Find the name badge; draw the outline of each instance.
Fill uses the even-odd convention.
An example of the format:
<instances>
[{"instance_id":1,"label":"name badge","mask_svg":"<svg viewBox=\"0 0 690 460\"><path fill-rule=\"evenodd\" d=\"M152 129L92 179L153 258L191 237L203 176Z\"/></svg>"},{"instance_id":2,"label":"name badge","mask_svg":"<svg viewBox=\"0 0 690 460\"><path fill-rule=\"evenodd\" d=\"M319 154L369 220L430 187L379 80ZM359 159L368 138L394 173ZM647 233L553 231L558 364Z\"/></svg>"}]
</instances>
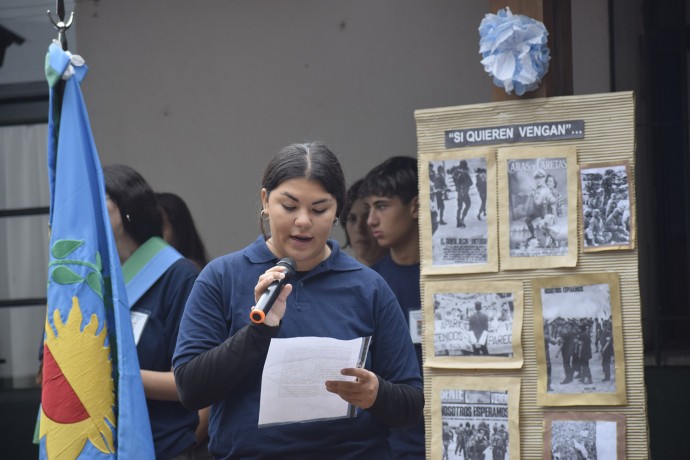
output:
<instances>
[{"instance_id":1,"label":"name badge","mask_svg":"<svg viewBox=\"0 0 690 460\"><path fill-rule=\"evenodd\" d=\"M137 345L140 339L149 316L149 314L145 312L139 311L130 311L132 326L133 333L134 337L135 345Z\"/></svg>"},{"instance_id":2,"label":"name badge","mask_svg":"<svg viewBox=\"0 0 690 460\"><path fill-rule=\"evenodd\" d=\"M410 334L413 344L422 344L422 310L410 310L408 313L409 317L409 322Z\"/></svg>"}]
</instances>

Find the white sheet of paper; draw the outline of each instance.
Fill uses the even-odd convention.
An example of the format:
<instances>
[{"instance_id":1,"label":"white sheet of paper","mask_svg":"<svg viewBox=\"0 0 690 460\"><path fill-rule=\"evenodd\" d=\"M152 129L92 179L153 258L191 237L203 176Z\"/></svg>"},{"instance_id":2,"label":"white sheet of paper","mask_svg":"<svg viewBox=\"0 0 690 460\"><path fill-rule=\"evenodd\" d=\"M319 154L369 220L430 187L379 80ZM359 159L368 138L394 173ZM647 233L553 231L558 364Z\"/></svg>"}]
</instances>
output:
<instances>
[{"instance_id":1,"label":"white sheet of paper","mask_svg":"<svg viewBox=\"0 0 690 460\"><path fill-rule=\"evenodd\" d=\"M258 425L261 426L348 417L351 413L347 402L325 389L325 380L353 380L353 378L341 375L340 371L345 368L362 367L368 350L369 338L360 338L349 340L316 337L272 338L263 371Z\"/></svg>"}]
</instances>

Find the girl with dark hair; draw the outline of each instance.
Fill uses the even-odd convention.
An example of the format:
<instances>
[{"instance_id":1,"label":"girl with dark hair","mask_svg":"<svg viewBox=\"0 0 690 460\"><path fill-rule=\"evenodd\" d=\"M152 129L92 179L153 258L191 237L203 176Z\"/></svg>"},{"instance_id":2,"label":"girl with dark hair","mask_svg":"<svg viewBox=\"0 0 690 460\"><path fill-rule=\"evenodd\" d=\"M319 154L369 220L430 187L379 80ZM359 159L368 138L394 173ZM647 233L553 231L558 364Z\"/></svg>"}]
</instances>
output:
<instances>
[{"instance_id":1,"label":"girl with dark hair","mask_svg":"<svg viewBox=\"0 0 690 460\"><path fill-rule=\"evenodd\" d=\"M205 247L197 230L189 208L181 197L173 193L165 192L163 193L156 193L156 198L159 206L162 212L163 223L162 228L162 236L165 241L176 249L185 257L195 262L200 269L204 267L208 262L208 256Z\"/></svg>"},{"instance_id":2,"label":"girl with dark hair","mask_svg":"<svg viewBox=\"0 0 690 460\"><path fill-rule=\"evenodd\" d=\"M336 458L340 459L393 458L387 439L391 428L414 424L420 419L424 402L420 372L404 318L394 294L379 275L342 252L337 242L328 238L346 199L344 175L337 157L323 144L292 144L282 150L269 162L262 181L260 218L262 235L246 248L211 261L199 276L185 308L174 358L175 377L182 402L192 410L212 404L209 449L218 459L294 458L307 459ZM330 337L345 340L371 336L372 342L364 367L343 369L341 374L356 378L349 381L324 381L325 389L358 408L356 417L262 427L259 432L258 423L263 366L272 337L289 338L308 336ZM296 275L286 284L262 324L249 322L250 308L273 281L286 276L276 262L290 256L296 263Z\"/></svg>"},{"instance_id":3,"label":"girl with dark hair","mask_svg":"<svg viewBox=\"0 0 690 460\"><path fill-rule=\"evenodd\" d=\"M365 265L370 266L388 252L385 248L381 247L376 240L367 224L368 210L361 194L361 187L364 179L360 179L350 186L347 192L347 198L346 203L340 215L340 223L345 232L346 238L346 245L343 247L351 247L355 258Z\"/></svg>"},{"instance_id":4,"label":"girl with dark hair","mask_svg":"<svg viewBox=\"0 0 690 460\"><path fill-rule=\"evenodd\" d=\"M156 458L175 459L191 459L197 443L195 432L199 424L198 412L186 409L179 401L172 371L172 357L177 337L177 333L184 306L198 273L198 269L193 262L185 258L161 238L162 217L153 190L139 173L126 165L112 165L103 168L106 187L106 203L121 264L133 321L133 329L152 431Z\"/></svg>"}]
</instances>

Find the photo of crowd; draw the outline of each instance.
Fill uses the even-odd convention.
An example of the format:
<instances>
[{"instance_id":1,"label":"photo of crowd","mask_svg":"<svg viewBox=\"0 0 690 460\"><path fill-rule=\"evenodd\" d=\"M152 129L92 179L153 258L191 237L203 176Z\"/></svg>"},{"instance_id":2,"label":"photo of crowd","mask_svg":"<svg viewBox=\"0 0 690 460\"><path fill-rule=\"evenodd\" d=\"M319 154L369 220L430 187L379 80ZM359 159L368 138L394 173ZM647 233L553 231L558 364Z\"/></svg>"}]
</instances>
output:
<instances>
[{"instance_id":1,"label":"photo of crowd","mask_svg":"<svg viewBox=\"0 0 690 460\"><path fill-rule=\"evenodd\" d=\"M434 356L496 356L509 357L513 355L512 342L514 311L513 293L434 293Z\"/></svg>"},{"instance_id":2,"label":"photo of crowd","mask_svg":"<svg viewBox=\"0 0 690 460\"><path fill-rule=\"evenodd\" d=\"M608 274L553 278L549 283L542 279L532 281L541 308L544 348L546 383L546 394L586 394L617 393L616 365L623 365L615 360L616 350L614 336L614 313L620 310L612 305L612 290L617 287L615 275Z\"/></svg>"},{"instance_id":3,"label":"photo of crowd","mask_svg":"<svg viewBox=\"0 0 690 460\"><path fill-rule=\"evenodd\" d=\"M508 391L489 391L449 389L441 391L443 460L503 460L508 458L509 436L507 427L508 421Z\"/></svg>"},{"instance_id":4,"label":"photo of crowd","mask_svg":"<svg viewBox=\"0 0 690 460\"><path fill-rule=\"evenodd\" d=\"M546 421L547 431L550 435L550 439L545 439L545 447L550 455L551 460L613 460L623 458L621 453L625 452L624 445L624 428L625 418L621 414L601 413L551 413Z\"/></svg>"},{"instance_id":5,"label":"photo of crowd","mask_svg":"<svg viewBox=\"0 0 690 460\"><path fill-rule=\"evenodd\" d=\"M597 392L612 392L615 388L615 373L610 372L614 365L612 324L610 315L602 318L594 317L566 318L559 316L550 320L544 319L544 340L547 368L547 392L564 393Z\"/></svg>"},{"instance_id":6,"label":"photo of crowd","mask_svg":"<svg viewBox=\"0 0 690 460\"><path fill-rule=\"evenodd\" d=\"M633 229L631 203L629 193L629 173L627 165L589 166L583 165L580 171L580 176L582 199L583 249L600 248L631 248L633 243Z\"/></svg>"}]
</instances>

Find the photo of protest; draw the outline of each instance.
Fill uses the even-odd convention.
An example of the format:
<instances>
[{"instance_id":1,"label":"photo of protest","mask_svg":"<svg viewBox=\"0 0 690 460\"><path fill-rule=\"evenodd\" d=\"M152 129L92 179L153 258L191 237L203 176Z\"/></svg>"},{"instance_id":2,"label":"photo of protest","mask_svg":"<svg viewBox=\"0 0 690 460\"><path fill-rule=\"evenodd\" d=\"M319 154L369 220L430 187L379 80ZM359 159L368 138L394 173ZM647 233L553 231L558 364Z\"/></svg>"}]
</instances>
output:
<instances>
[{"instance_id":1,"label":"photo of protest","mask_svg":"<svg viewBox=\"0 0 690 460\"><path fill-rule=\"evenodd\" d=\"M503 460L509 458L508 451L510 443L508 425L508 391L488 391L453 389L442 389L440 393L442 421L442 444L443 460Z\"/></svg>"},{"instance_id":2,"label":"photo of protest","mask_svg":"<svg viewBox=\"0 0 690 460\"><path fill-rule=\"evenodd\" d=\"M542 288L540 291L547 379L547 393L616 393L616 381L610 284L592 284Z\"/></svg>"},{"instance_id":3,"label":"photo of protest","mask_svg":"<svg viewBox=\"0 0 690 460\"><path fill-rule=\"evenodd\" d=\"M620 413L602 412L549 412L544 414L544 436L543 440L544 458L550 460L620 460L625 459L625 415Z\"/></svg>"},{"instance_id":4,"label":"photo of protest","mask_svg":"<svg viewBox=\"0 0 690 460\"><path fill-rule=\"evenodd\" d=\"M504 293L437 293L433 295L434 317L434 356L496 356L509 357L513 356L512 336L513 332L514 305L513 292Z\"/></svg>"},{"instance_id":5,"label":"photo of protest","mask_svg":"<svg viewBox=\"0 0 690 460\"><path fill-rule=\"evenodd\" d=\"M583 250L604 249L631 249L634 243L634 232L633 215L629 191L629 172L627 164L617 165L583 165L580 170L580 175L583 233Z\"/></svg>"},{"instance_id":6,"label":"photo of protest","mask_svg":"<svg viewBox=\"0 0 690 460\"><path fill-rule=\"evenodd\" d=\"M489 235L487 220L487 206L492 206L487 197L487 160L484 156L474 158L433 160L428 162L429 188L429 207L432 241L432 265L436 266L486 264L490 257L488 245Z\"/></svg>"},{"instance_id":7,"label":"photo of protest","mask_svg":"<svg viewBox=\"0 0 690 460\"><path fill-rule=\"evenodd\" d=\"M556 460L613 460L617 459L616 434L616 421L561 421L553 420L551 427L551 459Z\"/></svg>"},{"instance_id":8,"label":"photo of protest","mask_svg":"<svg viewBox=\"0 0 690 460\"><path fill-rule=\"evenodd\" d=\"M567 158L507 159L508 198L509 220L510 224L509 235L510 257L565 256L568 252L568 209Z\"/></svg>"}]
</instances>

